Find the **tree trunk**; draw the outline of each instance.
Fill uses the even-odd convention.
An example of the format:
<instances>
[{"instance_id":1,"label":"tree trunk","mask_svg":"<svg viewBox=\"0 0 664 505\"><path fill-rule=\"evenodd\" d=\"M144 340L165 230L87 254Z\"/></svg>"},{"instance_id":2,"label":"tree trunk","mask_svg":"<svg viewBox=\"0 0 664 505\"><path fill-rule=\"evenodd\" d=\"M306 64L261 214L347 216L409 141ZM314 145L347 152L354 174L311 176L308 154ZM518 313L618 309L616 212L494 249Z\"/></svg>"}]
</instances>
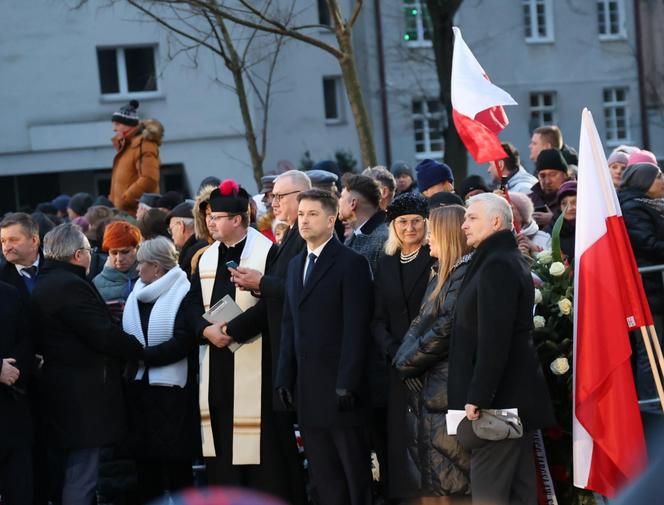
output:
<instances>
[{"instance_id":1,"label":"tree trunk","mask_svg":"<svg viewBox=\"0 0 664 505\"><path fill-rule=\"evenodd\" d=\"M232 74L241 114L242 119L245 130L245 135L247 146L250 156L254 178L259 189L261 188L261 180L263 176L263 167L264 153L260 153L255 132L246 89L243 72L242 63L233 43L231 36L226 27L225 22L220 16L216 16L216 20L223 37L228 58L230 64L226 65Z\"/></svg>"},{"instance_id":2,"label":"tree trunk","mask_svg":"<svg viewBox=\"0 0 664 505\"><path fill-rule=\"evenodd\" d=\"M440 85L440 99L447 113L448 124L443 133L445 142L445 161L453 170L455 181L459 182L467 176L467 151L456 130L453 120L451 98L451 78L453 47L454 42L452 29L454 16L460 5L462 0L427 0L430 15L432 23L432 40L438 77Z\"/></svg>"},{"instance_id":3,"label":"tree trunk","mask_svg":"<svg viewBox=\"0 0 664 505\"><path fill-rule=\"evenodd\" d=\"M362 91L357 73L352 44L352 39L350 30L343 26L337 26L335 30L338 42L342 55L338 60L341 70L343 80L353 116L358 136L363 167L372 167L378 165L375 147L373 140L370 121L364 100Z\"/></svg>"}]
</instances>

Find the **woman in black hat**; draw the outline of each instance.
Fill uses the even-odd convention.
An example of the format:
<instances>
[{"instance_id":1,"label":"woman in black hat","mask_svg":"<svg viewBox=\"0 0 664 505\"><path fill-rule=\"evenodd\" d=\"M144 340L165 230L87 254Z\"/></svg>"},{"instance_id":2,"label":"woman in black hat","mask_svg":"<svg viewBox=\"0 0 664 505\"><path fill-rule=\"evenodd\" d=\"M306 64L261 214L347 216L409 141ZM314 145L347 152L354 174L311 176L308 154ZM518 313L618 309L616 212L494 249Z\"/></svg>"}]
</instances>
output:
<instances>
[{"instance_id":1,"label":"woman in black hat","mask_svg":"<svg viewBox=\"0 0 664 505\"><path fill-rule=\"evenodd\" d=\"M428 205L427 199L417 193L406 193L393 200L387 209L389 235L385 248L386 254L379 259L375 275L375 311L372 327L374 339L383 352L387 363L390 364L412 320L418 314L431 269L432 259L426 244ZM404 438L407 412L406 391L402 381L394 369L389 366L387 412L388 445L387 450L387 468L381 468L382 480L388 484L385 493L390 499L416 497L419 489L419 477L417 469L407 463L408 441Z\"/></svg>"}]
</instances>

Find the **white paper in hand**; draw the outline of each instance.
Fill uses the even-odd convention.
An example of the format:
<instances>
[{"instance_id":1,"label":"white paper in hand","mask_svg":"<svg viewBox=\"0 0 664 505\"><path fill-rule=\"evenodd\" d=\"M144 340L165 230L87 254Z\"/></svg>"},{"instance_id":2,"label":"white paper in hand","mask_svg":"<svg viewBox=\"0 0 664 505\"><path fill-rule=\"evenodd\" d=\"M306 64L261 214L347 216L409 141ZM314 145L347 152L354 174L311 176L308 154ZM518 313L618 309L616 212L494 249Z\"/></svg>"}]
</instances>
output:
<instances>
[{"instance_id":1,"label":"white paper in hand","mask_svg":"<svg viewBox=\"0 0 664 505\"><path fill-rule=\"evenodd\" d=\"M203 318L212 323L228 323L244 312L242 310L237 304L229 295L225 295L224 297L211 307L208 311L203 314ZM227 348L233 353L243 345L235 342L230 343Z\"/></svg>"}]
</instances>

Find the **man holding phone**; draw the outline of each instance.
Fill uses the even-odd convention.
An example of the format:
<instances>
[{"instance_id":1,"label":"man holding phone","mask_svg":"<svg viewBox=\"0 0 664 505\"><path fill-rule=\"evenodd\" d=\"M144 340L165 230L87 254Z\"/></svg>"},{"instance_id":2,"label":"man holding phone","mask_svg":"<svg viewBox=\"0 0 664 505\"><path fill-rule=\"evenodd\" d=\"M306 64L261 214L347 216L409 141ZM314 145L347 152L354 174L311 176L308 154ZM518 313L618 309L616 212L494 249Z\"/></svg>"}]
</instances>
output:
<instances>
[{"instance_id":1,"label":"man holding phone","mask_svg":"<svg viewBox=\"0 0 664 505\"><path fill-rule=\"evenodd\" d=\"M556 196L558 190L562 184L570 178L568 174L568 166L560 151L556 149L544 149L539 153L536 163L536 174L538 181L531 189L529 196L533 203L535 210L533 214L533 218L541 229L550 224L553 218L554 213L559 207Z\"/></svg>"}]
</instances>

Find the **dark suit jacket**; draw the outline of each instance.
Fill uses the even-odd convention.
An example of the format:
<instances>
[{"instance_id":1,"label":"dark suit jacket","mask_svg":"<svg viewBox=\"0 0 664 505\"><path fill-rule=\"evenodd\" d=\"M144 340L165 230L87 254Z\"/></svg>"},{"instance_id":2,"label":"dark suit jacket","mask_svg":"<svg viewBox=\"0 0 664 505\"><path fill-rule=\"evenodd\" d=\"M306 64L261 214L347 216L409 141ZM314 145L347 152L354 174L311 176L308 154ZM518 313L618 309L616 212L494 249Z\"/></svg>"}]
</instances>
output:
<instances>
[{"instance_id":1,"label":"dark suit jacket","mask_svg":"<svg viewBox=\"0 0 664 505\"><path fill-rule=\"evenodd\" d=\"M0 441L0 449L8 448L27 447L31 446L33 437L30 410L27 394L33 366L33 353L25 307L21 302L16 288L4 282L0 282L0 371L3 367L3 359L12 358L16 359L15 367L19 369L20 375L13 388L0 383Z\"/></svg>"},{"instance_id":2,"label":"dark suit jacket","mask_svg":"<svg viewBox=\"0 0 664 505\"><path fill-rule=\"evenodd\" d=\"M257 304L229 323L227 327L227 333L238 341L245 341L260 333L269 332L273 380L273 385L280 351L281 333L281 325L285 293L286 278L289 264L292 259L306 249L306 244L300 235L296 222L286 235L265 275L261 278L260 287L260 299ZM274 393L272 404L274 410L280 411L285 409Z\"/></svg>"},{"instance_id":3,"label":"dark suit jacket","mask_svg":"<svg viewBox=\"0 0 664 505\"><path fill-rule=\"evenodd\" d=\"M42 414L46 426L45 441L50 447L74 449L99 447L116 443L124 437L126 425L122 376L125 360L143 360L143 348L134 337L126 333L112 322L112 317L96 289L85 277L85 269L65 262L45 261L32 294L31 314L33 318L36 351L45 357L39 380Z\"/></svg>"},{"instance_id":4,"label":"dark suit jacket","mask_svg":"<svg viewBox=\"0 0 664 505\"><path fill-rule=\"evenodd\" d=\"M519 251L512 231L500 231L488 237L479 245L466 273L457 301L449 359L449 408L463 410L466 403L485 408L518 408L525 429L529 431L554 424L553 411L547 387L532 340L533 321L534 287L529 268Z\"/></svg>"},{"instance_id":5,"label":"dark suit jacket","mask_svg":"<svg viewBox=\"0 0 664 505\"><path fill-rule=\"evenodd\" d=\"M369 400L367 396L366 365L370 334L370 321L373 310L373 295L370 269L366 258L345 247L334 236L323 249L304 288L303 278L306 250L292 260L289 265L282 325L282 339L276 385L294 390L300 425L310 427L340 427L360 425L365 422ZM337 412L336 389L345 389L353 392L358 396L357 409L351 412Z\"/></svg>"},{"instance_id":6,"label":"dark suit jacket","mask_svg":"<svg viewBox=\"0 0 664 505\"><path fill-rule=\"evenodd\" d=\"M13 286L18 290L20 297L24 304L28 305L30 301L30 293L22 277L18 272L15 265L7 261L0 269L0 282L5 282ZM38 276L44 263L43 257L40 252L39 271Z\"/></svg>"}]
</instances>

